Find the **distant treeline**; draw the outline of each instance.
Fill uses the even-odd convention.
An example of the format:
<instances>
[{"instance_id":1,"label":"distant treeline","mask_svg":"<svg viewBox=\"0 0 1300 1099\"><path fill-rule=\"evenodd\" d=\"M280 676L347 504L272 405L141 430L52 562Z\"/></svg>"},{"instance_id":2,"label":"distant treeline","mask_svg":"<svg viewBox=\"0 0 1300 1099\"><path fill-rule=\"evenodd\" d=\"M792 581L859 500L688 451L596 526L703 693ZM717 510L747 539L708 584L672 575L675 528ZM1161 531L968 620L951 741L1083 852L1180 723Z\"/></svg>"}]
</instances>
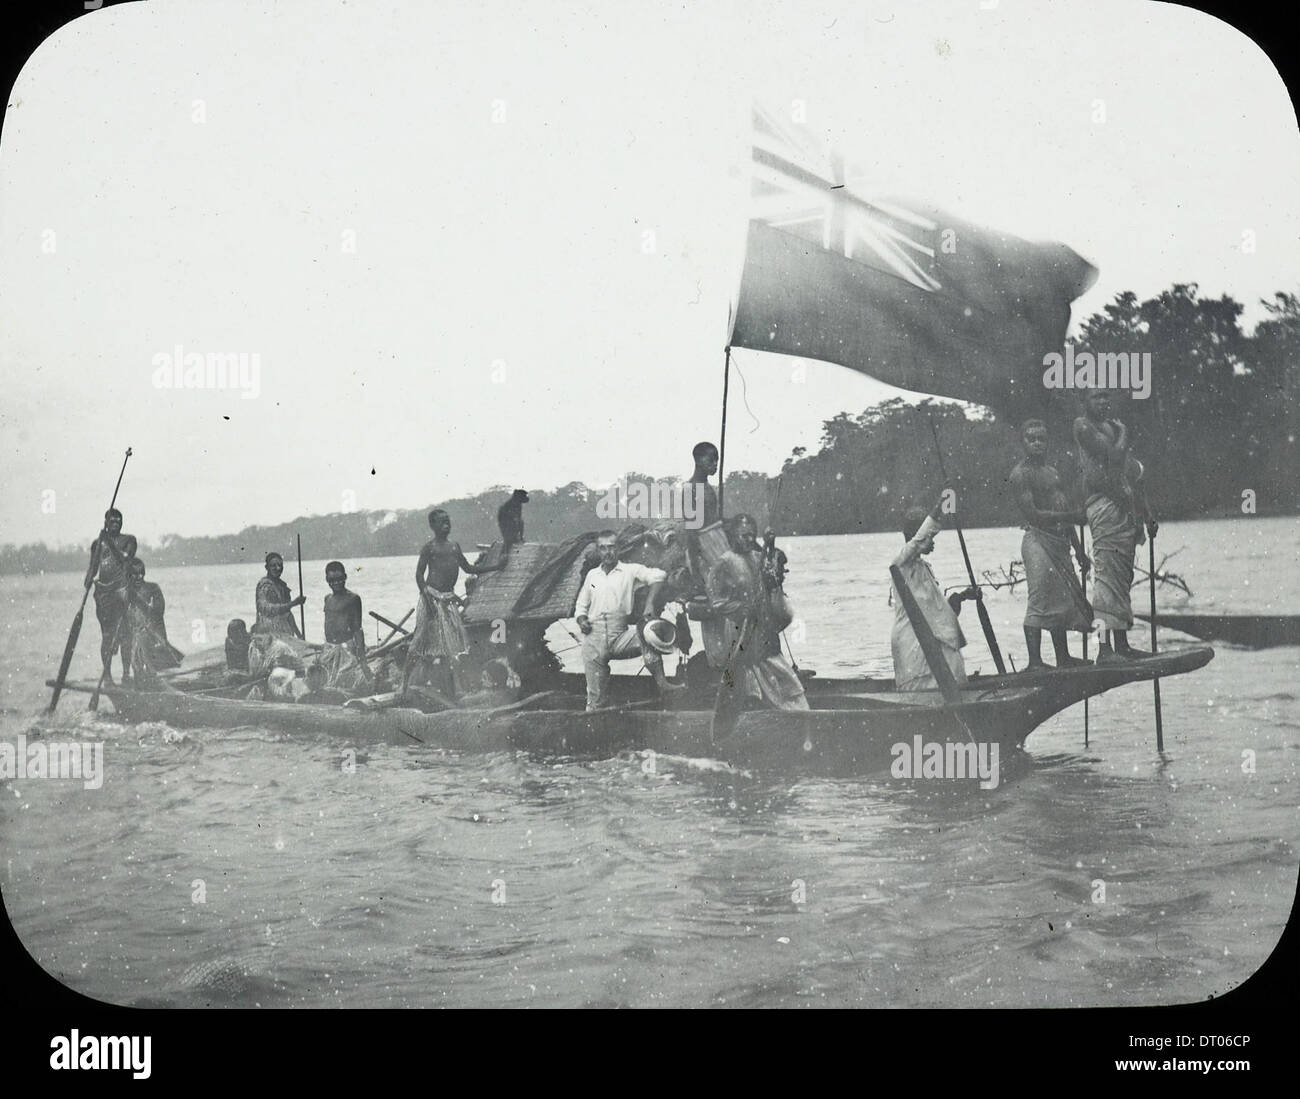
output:
<instances>
[{"instance_id":1,"label":"distant treeline","mask_svg":"<svg viewBox=\"0 0 1300 1099\"><path fill-rule=\"evenodd\" d=\"M1128 292L1082 323L1073 353L1151 353L1151 391L1147 400L1116 394L1113 412L1129 426L1134 453L1146 464L1151 492L1163 518L1300 513L1300 296L1281 292L1264 304L1269 316L1248 337L1238 326L1242 306L1230 298L1199 299L1195 285L1179 285L1144 303ZM969 418L958 405L929 401L914 406L896 399L854 415L841 413L824 424L819 450L795 449L776 478L746 470L727 474L723 500L728 515L747 511L784 534L840 534L896 529L907 506L930 507L943 485L930 426L933 422L964 520L970 526L1008 525L1019 521L1005 479L1021 455L1017 426L995 417ZM430 535L426 516L429 507L391 512L355 512L300 518L274 527L251 527L232 535L184 538L170 534L139 553L152 567L258 562L272 549L291 560L297 534L311 558L414 555ZM597 508L609 489L574 482L549 492L533 489L524 514L528 541L558 542L581 533L642 518L635 514L611 518ZM514 486L496 486L474 496L436 502L453 518L453 536L467 549L497 540L496 512ZM84 570L89 547L0 546L0 574ZM1079 412L1080 390L1052 392L1043 410L1052 432L1051 457L1071 487L1076 484L1069 425ZM649 483L650 476L630 472L626 483Z\"/></svg>"}]
</instances>

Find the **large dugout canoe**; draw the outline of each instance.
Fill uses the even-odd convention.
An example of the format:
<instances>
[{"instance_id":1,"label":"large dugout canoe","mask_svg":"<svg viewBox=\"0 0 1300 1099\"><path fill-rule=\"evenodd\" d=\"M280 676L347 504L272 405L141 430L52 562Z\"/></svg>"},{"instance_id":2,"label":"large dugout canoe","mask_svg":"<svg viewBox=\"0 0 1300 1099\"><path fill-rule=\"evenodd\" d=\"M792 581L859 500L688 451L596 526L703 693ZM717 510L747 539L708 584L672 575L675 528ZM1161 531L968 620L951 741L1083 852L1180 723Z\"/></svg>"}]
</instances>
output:
<instances>
[{"instance_id":1,"label":"large dugout canoe","mask_svg":"<svg viewBox=\"0 0 1300 1099\"><path fill-rule=\"evenodd\" d=\"M654 709L653 689L644 679L616 676L611 682L621 705L594 713L584 713L580 676L558 677L569 689L547 699L545 709L421 711L403 708L376 710L233 699L180 691L165 684L159 691L112 687L105 690L122 719L132 722L162 722L175 727L223 729L251 726L275 731L335 738L344 744L383 741L462 751L520 751L553 755L608 755L631 749L649 749L669 754L720 759L741 766L846 775L871 773L889 767L892 745L920 736L924 741L997 743L1004 749L1017 748L1038 725L1078 702L1130 683L1188 673L1207 664L1215 655L1210 645L1194 645L1136 661L1025 674L974 678L962 689L957 704L946 706L937 691L898 692L890 679L808 680L809 711L754 710L741 713L731 734L713 742L711 691L687 691L678 708Z\"/></svg>"}]
</instances>

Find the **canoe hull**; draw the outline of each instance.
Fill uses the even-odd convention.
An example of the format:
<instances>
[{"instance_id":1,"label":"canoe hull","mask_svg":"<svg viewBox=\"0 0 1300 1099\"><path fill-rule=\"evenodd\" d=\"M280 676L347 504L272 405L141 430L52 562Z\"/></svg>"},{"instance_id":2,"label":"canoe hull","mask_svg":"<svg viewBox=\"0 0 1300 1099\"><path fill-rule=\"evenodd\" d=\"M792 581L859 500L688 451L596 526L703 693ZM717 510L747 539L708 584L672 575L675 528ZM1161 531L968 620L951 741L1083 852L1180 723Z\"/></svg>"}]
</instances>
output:
<instances>
[{"instance_id":1,"label":"canoe hull","mask_svg":"<svg viewBox=\"0 0 1300 1099\"><path fill-rule=\"evenodd\" d=\"M1209 646L1195 646L1124 666L1111 665L1058 672L972 680L956 706L944 706L936 691L906 693L871 690L873 680L822 681L809 694L814 708L807 711L753 711L741 713L731 733L714 742L711 710L700 707L664 711L640 706L585 714L580 708L512 711L449 711L431 714L405 708L371 711L340 707L247 701L189 694L169 689L148 692L112 687L108 692L120 716L131 722L162 722L175 727L230 728L251 726L281 732L335 737L346 743L382 742L418 744L431 748L482 752L523 751L541 755L596 756L643 749L678 756L716 758L743 767L842 775L871 773L889 768L895 744L915 741L996 743L1005 751L1019 746L1036 726L1081 700L1131 682L1189 672L1209 662L1214 652Z\"/></svg>"}]
</instances>

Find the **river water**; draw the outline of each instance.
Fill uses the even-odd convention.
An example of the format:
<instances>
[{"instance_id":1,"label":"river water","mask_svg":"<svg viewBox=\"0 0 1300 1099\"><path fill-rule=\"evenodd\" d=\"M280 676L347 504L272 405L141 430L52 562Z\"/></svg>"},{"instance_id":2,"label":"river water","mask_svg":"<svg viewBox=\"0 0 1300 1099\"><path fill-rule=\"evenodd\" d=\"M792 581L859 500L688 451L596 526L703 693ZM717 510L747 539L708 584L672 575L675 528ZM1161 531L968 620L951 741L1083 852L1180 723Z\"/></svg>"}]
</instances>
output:
<instances>
[{"instance_id":1,"label":"river water","mask_svg":"<svg viewBox=\"0 0 1300 1099\"><path fill-rule=\"evenodd\" d=\"M627 753L597 761L458 754L412 745L354 745L257 729L176 731L163 725L124 726L68 694L53 721L39 715L80 593L76 575L7 579L9 641L3 652L3 740L26 734L103 742L103 785L37 778L0 780L3 904L34 959L67 986L108 1003L179 1006L999 1006L1144 1005L1204 1000L1239 985L1268 957L1288 919L1296 892L1300 734L1296 647L1253 652L1222 646L1206 669L1162 682L1166 756L1155 753L1151 686L1136 684L1092 700L1087 750L1080 706L1038 728L989 791L966 783L902 783L885 774L840 780L755 776L714 761ZM824 676L889 671L888 565L897 535L789 538L794 656ZM1300 614L1300 520L1168 523L1157 543L1194 595L1162 590L1162 608ZM229 617L252 618L252 591L262 569L252 565L150 570L167 595L170 638L189 653L220 643ZM413 603L413 557L350 561L350 584L370 608L397 618ZM987 597L1002 647L1023 667L1024 584ZM1020 556L1018 529L969 531L975 568L994 571ZM932 562L944 586L966 583L955 537L941 534ZM324 561L308 563L308 636L319 635ZM96 674L98 627L89 613L72 674ZM968 623L967 669L993 670L973 617Z\"/></svg>"}]
</instances>

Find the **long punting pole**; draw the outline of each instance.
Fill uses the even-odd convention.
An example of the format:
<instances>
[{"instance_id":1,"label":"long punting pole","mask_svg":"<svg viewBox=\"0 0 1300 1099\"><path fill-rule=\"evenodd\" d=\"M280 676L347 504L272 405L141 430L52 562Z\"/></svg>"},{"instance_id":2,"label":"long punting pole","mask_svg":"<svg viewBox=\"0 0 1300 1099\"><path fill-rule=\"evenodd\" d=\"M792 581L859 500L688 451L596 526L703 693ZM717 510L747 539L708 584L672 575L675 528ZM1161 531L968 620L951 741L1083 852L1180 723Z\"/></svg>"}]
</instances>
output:
<instances>
[{"instance_id":1,"label":"long punting pole","mask_svg":"<svg viewBox=\"0 0 1300 1099\"><path fill-rule=\"evenodd\" d=\"M724 380L719 446L718 483L718 503L720 520L725 517L724 506L724 466L729 379L730 359L730 347L728 346L725 353Z\"/></svg>"},{"instance_id":2,"label":"long punting pole","mask_svg":"<svg viewBox=\"0 0 1300 1099\"><path fill-rule=\"evenodd\" d=\"M976 599L977 614L989 649L999 674L1006 674L1005 665L993 629L990 617L982 599ZM954 522L971 587L979 590L973 569L960 523ZM947 476L943 461L942 450L934 423L927 410L927 417L934 441L942 479L947 483Z\"/></svg>"},{"instance_id":3,"label":"long punting pole","mask_svg":"<svg viewBox=\"0 0 1300 1099\"><path fill-rule=\"evenodd\" d=\"M54 685L49 711L54 712L63 688L83 623L85 605L90 594L91 586L87 585L84 590L82 600L74 617ZM132 449L128 447L124 459L114 490L109 510L114 508L127 463L132 455ZM87 580L94 580L88 571Z\"/></svg>"},{"instance_id":4,"label":"long punting pole","mask_svg":"<svg viewBox=\"0 0 1300 1099\"><path fill-rule=\"evenodd\" d=\"M302 562L301 535L297 533L297 557L299 584L299 596L304 595ZM301 633L303 639L305 640L305 603L299 605Z\"/></svg>"},{"instance_id":5,"label":"long punting pole","mask_svg":"<svg viewBox=\"0 0 1300 1099\"><path fill-rule=\"evenodd\" d=\"M1156 603L1156 574L1154 545L1155 537L1153 533L1149 538L1149 589L1151 640L1153 654L1158 651ZM1157 751L1163 753L1162 707L1159 678L1154 678L1153 682L1157 743Z\"/></svg>"},{"instance_id":6,"label":"long punting pole","mask_svg":"<svg viewBox=\"0 0 1300 1099\"><path fill-rule=\"evenodd\" d=\"M1084 703L1085 733L1085 749L1089 744L1089 699L1085 696ZM1086 554L1084 539L1085 524L1080 523L1079 528L1079 542L1081 550ZM1083 632L1083 646L1082 655L1084 660L1088 660L1088 632ZM1086 589L1087 575L1086 570L1081 569L1081 589L1086 602Z\"/></svg>"},{"instance_id":7,"label":"long punting pole","mask_svg":"<svg viewBox=\"0 0 1300 1099\"><path fill-rule=\"evenodd\" d=\"M105 665L98 681L88 701L88 710L97 711L103 686L109 674L109 666ZM123 615L119 619L113 635L112 648L116 649L121 639L122 628L129 610L124 610ZM123 675L124 680L128 669L124 668Z\"/></svg>"}]
</instances>

